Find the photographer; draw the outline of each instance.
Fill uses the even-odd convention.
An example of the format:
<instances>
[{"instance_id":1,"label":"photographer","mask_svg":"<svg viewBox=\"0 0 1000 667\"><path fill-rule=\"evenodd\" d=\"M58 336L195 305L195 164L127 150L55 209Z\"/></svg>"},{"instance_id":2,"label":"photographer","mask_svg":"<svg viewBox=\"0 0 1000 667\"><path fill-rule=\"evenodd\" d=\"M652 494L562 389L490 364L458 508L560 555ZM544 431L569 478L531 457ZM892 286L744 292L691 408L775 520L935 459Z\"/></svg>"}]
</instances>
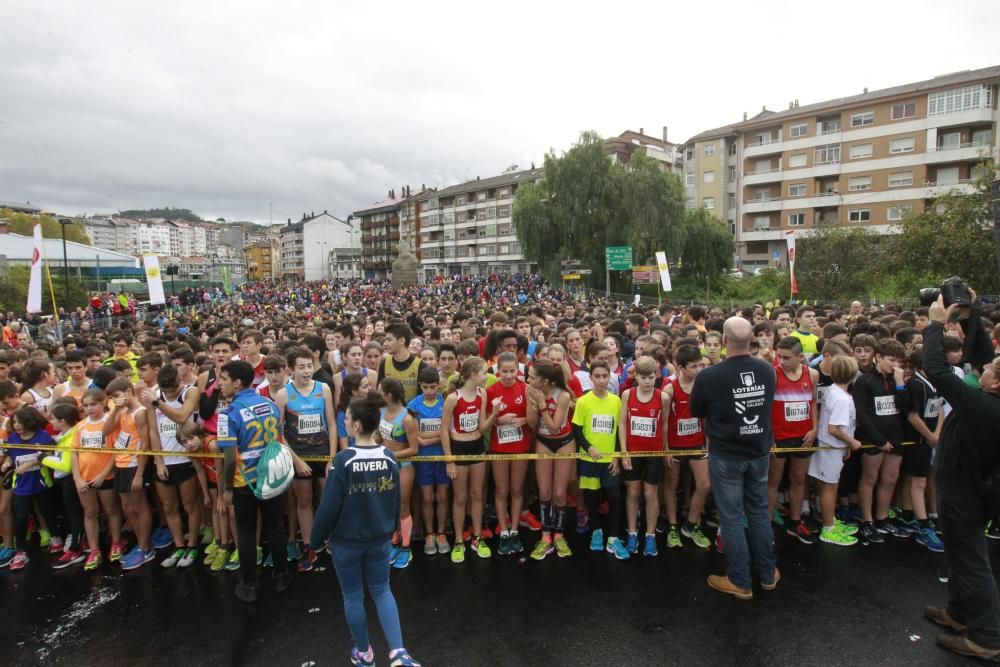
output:
<instances>
[{"instance_id":1,"label":"photographer","mask_svg":"<svg viewBox=\"0 0 1000 667\"><path fill-rule=\"evenodd\" d=\"M1000 493L1000 363L992 359L992 351L970 350L973 364L981 363L980 390L971 388L957 376L947 362L943 346L945 324L959 307L956 303L945 308L943 295L929 309L930 324L924 329L924 370L929 379L952 408L940 435L936 479L947 561L950 569L948 606L944 608L926 607L927 618L959 634L938 636L939 645L957 653L992 661L1000 661L1000 599L991 569L984 530L987 519L995 512ZM977 310L970 307L967 318L963 321L966 337L988 341L977 329L981 327ZM968 303L976 303L972 292Z\"/></svg>"}]
</instances>

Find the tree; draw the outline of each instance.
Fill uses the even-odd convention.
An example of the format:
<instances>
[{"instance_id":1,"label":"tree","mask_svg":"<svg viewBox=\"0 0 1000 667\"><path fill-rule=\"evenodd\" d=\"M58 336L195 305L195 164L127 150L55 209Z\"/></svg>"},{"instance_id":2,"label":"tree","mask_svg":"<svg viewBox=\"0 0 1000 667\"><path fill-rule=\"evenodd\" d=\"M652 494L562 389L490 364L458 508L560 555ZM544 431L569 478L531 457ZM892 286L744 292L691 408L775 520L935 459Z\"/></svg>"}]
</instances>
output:
<instances>
[{"instance_id":1,"label":"tree","mask_svg":"<svg viewBox=\"0 0 1000 667\"><path fill-rule=\"evenodd\" d=\"M192 222L202 222L201 218L189 209L183 208L172 208L167 206L162 208L144 209L138 209L121 211L120 216L128 218L162 218L172 220L182 220Z\"/></svg>"},{"instance_id":2,"label":"tree","mask_svg":"<svg viewBox=\"0 0 1000 667\"><path fill-rule=\"evenodd\" d=\"M35 216L24 213L15 213L7 209L1 209L0 218L6 218L9 232L27 236L33 236L33 225L37 219L41 222L43 237L50 239L61 239L62 230L58 220L48 215ZM87 245L92 245L84 226L79 220L75 220L70 224L65 226L66 240Z\"/></svg>"},{"instance_id":3,"label":"tree","mask_svg":"<svg viewBox=\"0 0 1000 667\"><path fill-rule=\"evenodd\" d=\"M706 292L706 298L711 298L711 284L713 279L717 277L732 264L735 246L732 236L722 221L703 208L690 210L687 215L685 240L681 256L683 273L690 276L704 281Z\"/></svg>"},{"instance_id":4,"label":"tree","mask_svg":"<svg viewBox=\"0 0 1000 667\"><path fill-rule=\"evenodd\" d=\"M64 289L61 262L52 266L52 276L53 284L50 288L49 277L43 267L42 276L42 313L53 313L51 295L54 288L58 307L68 309L86 306L90 299L87 285L71 277L69 284L69 303L64 303ZM0 274L0 309L22 315L26 310L28 286L30 279L30 266L10 266L4 274Z\"/></svg>"},{"instance_id":5,"label":"tree","mask_svg":"<svg viewBox=\"0 0 1000 667\"><path fill-rule=\"evenodd\" d=\"M685 206L684 185L679 175L671 173L663 174L657 161L637 151L623 169L617 171L622 182L622 202L627 218L627 240L632 247L635 259L650 257L658 251L663 251L672 259L680 257L689 236Z\"/></svg>"},{"instance_id":6,"label":"tree","mask_svg":"<svg viewBox=\"0 0 1000 667\"><path fill-rule=\"evenodd\" d=\"M992 161L986 161L977 166L974 172L976 176L971 194L955 189L938 197L922 213L905 216L899 227L900 232L891 242L889 257L893 271L899 278L901 286L909 290L936 285L951 275L961 276L981 294L995 294L1000 292L1000 258L994 240L992 201L990 182L998 176L997 165Z\"/></svg>"},{"instance_id":7,"label":"tree","mask_svg":"<svg viewBox=\"0 0 1000 667\"><path fill-rule=\"evenodd\" d=\"M876 296L881 277L885 276L884 251L880 236L863 226L840 226L835 223L820 223L812 235L799 237L797 243L795 274L798 286L798 297L807 300L820 299L837 301Z\"/></svg>"}]
</instances>

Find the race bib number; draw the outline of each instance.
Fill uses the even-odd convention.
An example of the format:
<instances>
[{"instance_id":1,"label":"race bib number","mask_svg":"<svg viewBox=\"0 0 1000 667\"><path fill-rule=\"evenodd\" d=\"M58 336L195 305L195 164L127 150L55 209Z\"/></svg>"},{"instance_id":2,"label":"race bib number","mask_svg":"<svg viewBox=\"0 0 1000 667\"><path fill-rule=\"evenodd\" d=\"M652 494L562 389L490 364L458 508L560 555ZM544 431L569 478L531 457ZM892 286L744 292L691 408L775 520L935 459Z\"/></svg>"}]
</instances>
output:
<instances>
[{"instance_id":1,"label":"race bib number","mask_svg":"<svg viewBox=\"0 0 1000 667\"><path fill-rule=\"evenodd\" d=\"M318 414L304 414L298 416L298 422L297 429L299 434L304 435L315 434L320 432L322 428L322 415Z\"/></svg>"},{"instance_id":2,"label":"race bib number","mask_svg":"<svg viewBox=\"0 0 1000 667\"><path fill-rule=\"evenodd\" d=\"M461 431L467 433L477 431L479 424L479 412L475 413L464 413L459 416L459 427Z\"/></svg>"},{"instance_id":3,"label":"race bib number","mask_svg":"<svg viewBox=\"0 0 1000 667\"><path fill-rule=\"evenodd\" d=\"M392 423L384 420L381 420L379 426L379 432L383 440L393 440L392 436L394 428Z\"/></svg>"},{"instance_id":4,"label":"race bib number","mask_svg":"<svg viewBox=\"0 0 1000 667\"><path fill-rule=\"evenodd\" d=\"M120 432L113 445L115 449L120 450L126 450L131 440L131 435L124 432Z\"/></svg>"},{"instance_id":5,"label":"race bib number","mask_svg":"<svg viewBox=\"0 0 1000 667\"><path fill-rule=\"evenodd\" d=\"M37 455L24 455L15 457L15 467L19 467L25 463L34 462L34 465L28 469L28 472L36 471L40 469L39 458Z\"/></svg>"},{"instance_id":6,"label":"race bib number","mask_svg":"<svg viewBox=\"0 0 1000 667\"><path fill-rule=\"evenodd\" d=\"M894 396L875 396L875 411L877 416L888 416L898 414Z\"/></svg>"},{"instance_id":7,"label":"race bib number","mask_svg":"<svg viewBox=\"0 0 1000 667\"><path fill-rule=\"evenodd\" d=\"M929 419L938 418L940 415L942 410L944 399L939 397L937 398L928 399L925 405L924 418Z\"/></svg>"},{"instance_id":8,"label":"race bib number","mask_svg":"<svg viewBox=\"0 0 1000 667\"><path fill-rule=\"evenodd\" d=\"M104 444L104 437L102 432L98 431L85 431L81 433L81 444L83 448L101 448Z\"/></svg>"},{"instance_id":9,"label":"race bib number","mask_svg":"<svg viewBox=\"0 0 1000 667\"><path fill-rule=\"evenodd\" d=\"M439 433L441 428L441 418L430 418L426 419L420 419L419 426L420 433L425 434Z\"/></svg>"},{"instance_id":10,"label":"race bib number","mask_svg":"<svg viewBox=\"0 0 1000 667\"><path fill-rule=\"evenodd\" d=\"M599 434L612 434L614 431L614 420L612 416L606 415L593 415L591 419L591 432Z\"/></svg>"},{"instance_id":11,"label":"race bib number","mask_svg":"<svg viewBox=\"0 0 1000 667\"><path fill-rule=\"evenodd\" d=\"M677 419L677 436L688 436L698 433L702 431L700 420L697 418Z\"/></svg>"},{"instance_id":12,"label":"race bib number","mask_svg":"<svg viewBox=\"0 0 1000 667\"><path fill-rule=\"evenodd\" d=\"M801 422L809 419L809 406L807 402L786 402L784 405L784 414L786 422Z\"/></svg>"},{"instance_id":13,"label":"race bib number","mask_svg":"<svg viewBox=\"0 0 1000 667\"><path fill-rule=\"evenodd\" d=\"M171 420L164 420L159 423L159 432L162 438L175 438L178 430L178 424Z\"/></svg>"},{"instance_id":14,"label":"race bib number","mask_svg":"<svg viewBox=\"0 0 1000 667\"><path fill-rule=\"evenodd\" d=\"M823 386L821 387L817 387L817 403L822 404L825 396L829 388L828 386Z\"/></svg>"},{"instance_id":15,"label":"race bib number","mask_svg":"<svg viewBox=\"0 0 1000 667\"><path fill-rule=\"evenodd\" d=\"M520 442L523 438L523 432L521 427L509 424L497 424L497 439L499 444L510 444Z\"/></svg>"},{"instance_id":16,"label":"race bib number","mask_svg":"<svg viewBox=\"0 0 1000 667\"><path fill-rule=\"evenodd\" d=\"M539 434L544 435L550 435L551 431L548 427L544 419L540 417L539 419L538 426L537 430Z\"/></svg>"},{"instance_id":17,"label":"race bib number","mask_svg":"<svg viewBox=\"0 0 1000 667\"><path fill-rule=\"evenodd\" d=\"M630 416L630 431L633 435L652 438L656 436L657 428L657 419L653 417Z\"/></svg>"}]
</instances>

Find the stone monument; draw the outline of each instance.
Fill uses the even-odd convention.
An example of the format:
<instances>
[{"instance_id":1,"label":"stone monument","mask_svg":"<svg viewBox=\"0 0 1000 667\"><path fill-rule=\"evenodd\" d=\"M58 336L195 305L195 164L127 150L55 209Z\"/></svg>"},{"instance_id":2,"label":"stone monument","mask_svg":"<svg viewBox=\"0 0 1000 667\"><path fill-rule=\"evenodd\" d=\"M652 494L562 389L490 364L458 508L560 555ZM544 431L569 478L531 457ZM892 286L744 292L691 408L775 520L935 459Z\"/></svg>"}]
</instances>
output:
<instances>
[{"instance_id":1,"label":"stone monument","mask_svg":"<svg viewBox=\"0 0 1000 667\"><path fill-rule=\"evenodd\" d=\"M401 240L398 247L398 258L393 262L392 269L392 280L394 287L398 288L416 285L418 281L418 276L417 272L419 265L419 261L412 253L406 240Z\"/></svg>"}]
</instances>

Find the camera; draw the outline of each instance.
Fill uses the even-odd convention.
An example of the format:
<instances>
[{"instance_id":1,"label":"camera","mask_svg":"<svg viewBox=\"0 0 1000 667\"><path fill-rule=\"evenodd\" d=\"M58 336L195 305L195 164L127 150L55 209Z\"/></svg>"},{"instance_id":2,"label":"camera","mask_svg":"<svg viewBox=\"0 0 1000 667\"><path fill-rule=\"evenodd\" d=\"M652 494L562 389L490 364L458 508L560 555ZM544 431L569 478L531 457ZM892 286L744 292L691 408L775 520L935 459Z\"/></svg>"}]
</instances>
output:
<instances>
[{"instance_id":1,"label":"camera","mask_svg":"<svg viewBox=\"0 0 1000 667\"><path fill-rule=\"evenodd\" d=\"M943 281L937 288L926 288L919 290L919 299L922 306L928 306L936 301L939 295L943 296L944 306L955 304L962 306L972 306L972 300L971 291L968 284L958 276L952 276Z\"/></svg>"}]
</instances>

